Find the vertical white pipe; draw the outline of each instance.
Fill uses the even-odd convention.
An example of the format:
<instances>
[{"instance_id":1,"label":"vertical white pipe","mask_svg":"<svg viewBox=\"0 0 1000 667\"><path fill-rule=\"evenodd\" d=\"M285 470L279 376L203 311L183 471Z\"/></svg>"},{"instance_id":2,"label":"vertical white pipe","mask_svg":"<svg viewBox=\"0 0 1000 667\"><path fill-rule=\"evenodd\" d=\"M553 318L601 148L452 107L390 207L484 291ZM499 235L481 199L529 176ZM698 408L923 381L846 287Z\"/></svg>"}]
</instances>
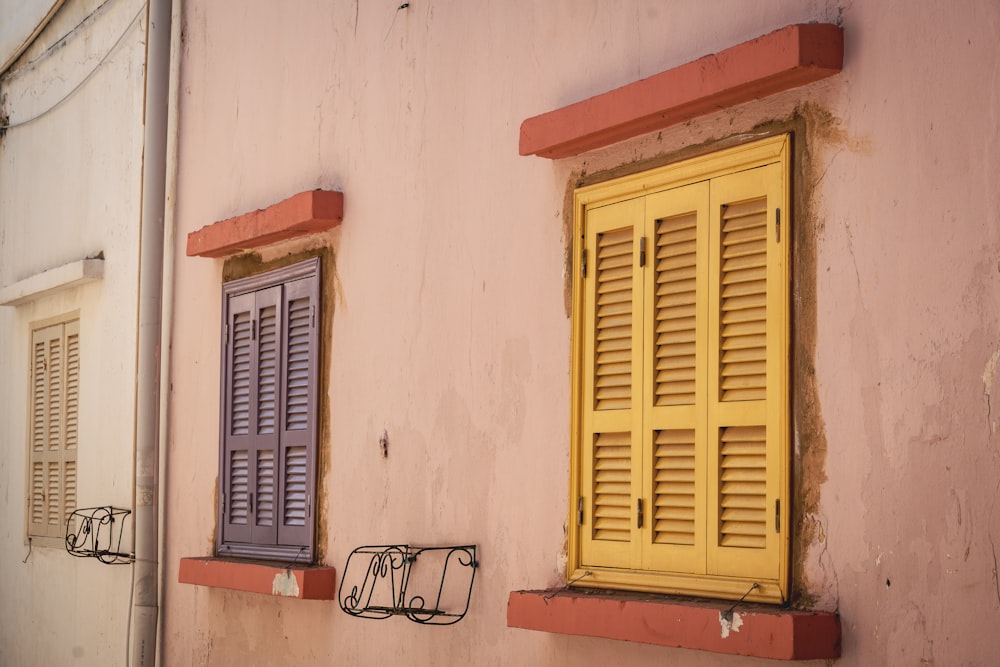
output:
<instances>
[{"instance_id":1,"label":"vertical white pipe","mask_svg":"<svg viewBox=\"0 0 1000 667\"><path fill-rule=\"evenodd\" d=\"M165 560L166 548L165 531L168 509L165 499L169 473L167 451L169 447L170 366L173 317L173 301L175 246L175 222L177 183L177 134L181 39L181 24L182 0L172 0L171 19L168 115L165 186L165 204L162 305L160 372L160 382L158 476L158 551L159 569L158 578L161 591L165 589ZM156 660L162 663L163 647L162 614L157 629ZM164 595L160 593L161 607Z\"/></svg>"},{"instance_id":2,"label":"vertical white pipe","mask_svg":"<svg viewBox=\"0 0 1000 667\"><path fill-rule=\"evenodd\" d=\"M154 667L156 655L156 633L159 605L158 574L158 459L161 316L163 277L165 186L170 54L171 0L147 0L144 122L139 263L136 400L134 527L135 548L131 666Z\"/></svg>"}]
</instances>

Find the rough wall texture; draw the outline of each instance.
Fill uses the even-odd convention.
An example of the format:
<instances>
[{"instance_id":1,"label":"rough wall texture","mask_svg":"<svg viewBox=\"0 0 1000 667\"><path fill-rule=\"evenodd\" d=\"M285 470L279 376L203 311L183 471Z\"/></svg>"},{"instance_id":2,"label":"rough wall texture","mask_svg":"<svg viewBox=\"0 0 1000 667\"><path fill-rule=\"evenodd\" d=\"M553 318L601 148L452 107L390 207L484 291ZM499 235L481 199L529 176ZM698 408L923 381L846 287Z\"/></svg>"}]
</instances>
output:
<instances>
[{"instance_id":1,"label":"rough wall texture","mask_svg":"<svg viewBox=\"0 0 1000 667\"><path fill-rule=\"evenodd\" d=\"M324 661L337 664L716 665L717 655L507 629L503 617L508 591L563 583L568 480L569 364L566 192L577 183L790 126L796 133L794 298L795 583L802 600L843 615L845 664L990 664L1000 648L993 626L1000 610L995 557L1000 401L1000 224L1000 132L997 127L1000 10L985 3L748 2L608 2L494 2L337 3L303 2L293 12L272 3L185 2L177 236L315 187L345 191L344 225L317 239L264 249L264 262L321 243L335 251L335 313L325 335L328 360L321 551L338 568L354 546L383 542L478 543L482 560L468 617L452 629L432 631L398 619L376 623L347 618L332 603L286 600L168 583L163 633L167 665ZM520 120L607 90L794 22L840 21L847 37L844 71L836 77L564 161L517 157ZM217 469L220 260L186 258L178 245L165 580L175 582L179 557L211 554ZM378 441L385 430L391 443L384 459Z\"/></svg>"}]
</instances>

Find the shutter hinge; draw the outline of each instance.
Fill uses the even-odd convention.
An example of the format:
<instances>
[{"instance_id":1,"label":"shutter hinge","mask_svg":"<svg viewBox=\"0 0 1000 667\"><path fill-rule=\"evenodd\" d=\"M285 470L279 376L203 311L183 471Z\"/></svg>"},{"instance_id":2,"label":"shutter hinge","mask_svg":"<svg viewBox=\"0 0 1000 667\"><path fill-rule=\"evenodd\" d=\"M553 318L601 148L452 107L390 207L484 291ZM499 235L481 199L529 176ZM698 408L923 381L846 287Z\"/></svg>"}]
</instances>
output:
<instances>
[{"instance_id":1,"label":"shutter hinge","mask_svg":"<svg viewBox=\"0 0 1000 667\"><path fill-rule=\"evenodd\" d=\"M228 322L225 326L225 343L227 347L229 344L229 330L230 328Z\"/></svg>"},{"instance_id":2,"label":"shutter hinge","mask_svg":"<svg viewBox=\"0 0 1000 667\"><path fill-rule=\"evenodd\" d=\"M588 258L587 249L584 247L581 252L581 276L585 279L587 276L587 264Z\"/></svg>"},{"instance_id":3,"label":"shutter hinge","mask_svg":"<svg viewBox=\"0 0 1000 667\"><path fill-rule=\"evenodd\" d=\"M646 262L646 237L644 236L640 238L639 247L639 266L641 267L645 266Z\"/></svg>"},{"instance_id":4,"label":"shutter hinge","mask_svg":"<svg viewBox=\"0 0 1000 667\"><path fill-rule=\"evenodd\" d=\"M311 327L315 329L315 320L316 308L314 304L312 307L311 305Z\"/></svg>"},{"instance_id":5,"label":"shutter hinge","mask_svg":"<svg viewBox=\"0 0 1000 667\"><path fill-rule=\"evenodd\" d=\"M644 521L644 516L643 499L639 498L637 501L637 528L642 528Z\"/></svg>"},{"instance_id":6,"label":"shutter hinge","mask_svg":"<svg viewBox=\"0 0 1000 667\"><path fill-rule=\"evenodd\" d=\"M577 506L577 521L578 525L583 525L584 519L584 500L582 496L578 497Z\"/></svg>"},{"instance_id":7,"label":"shutter hinge","mask_svg":"<svg viewBox=\"0 0 1000 667\"><path fill-rule=\"evenodd\" d=\"M221 509L225 514L226 504L226 495L224 491L221 495Z\"/></svg>"},{"instance_id":8,"label":"shutter hinge","mask_svg":"<svg viewBox=\"0 0 1000 667\"><path fill-rule=\"evenodd\" d=\"M776 208L776 214L775 237L775 242L780 244L780 234L781 216L781 212L780 208Z\"/></svg>"},{"instance_id":9,"label":"shutter hinge","mask_svg":"<svg viewBox=\"0 0 1000 667\"><path fill-rule=\"evenodd\" d=\"M780 534L780 499L775 499L775 532Z\"/></svg>"},{"instance_id":10,"label":"shutter hinge","mask_svg":"<svg viewBox=\"0 0 1000 667\"><path fill-rule=\"evenodd\" d=\"M253 320L252 321L252 340L256 340L257 336L257 320L255 319Z\"/></svg>"}]
</instances>

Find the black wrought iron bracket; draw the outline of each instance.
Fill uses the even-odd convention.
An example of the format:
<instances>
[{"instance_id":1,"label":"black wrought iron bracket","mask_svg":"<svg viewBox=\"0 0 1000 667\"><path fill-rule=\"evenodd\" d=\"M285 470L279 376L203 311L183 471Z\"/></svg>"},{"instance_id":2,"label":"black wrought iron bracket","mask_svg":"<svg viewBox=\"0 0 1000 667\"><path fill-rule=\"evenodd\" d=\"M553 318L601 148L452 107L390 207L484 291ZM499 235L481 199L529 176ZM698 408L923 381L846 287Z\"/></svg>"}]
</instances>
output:
<instances>
[{"instance_id":1,"label":"black wrought iron bracket","mask_svg":"<svg viewBox=\"0 0 1000 667\"><path fill-rule=\"evenodd\" d=\"M67 519L65 542L67 552L72 556L84 558L89 557L95 558L105 564L127 564L134 561L134 555L120 551L126 517L131 514L131 510L104 506L103 507L83 508L74 510Z\"/></svg>"},{"instance_id":2,"label":"black wrought iron bracket","mask_svg":"<svg viewBox=\"0 0 1000 667\"><path fill-rule=\"evenodd\" d=\"M342 575L338 597L341 609L349 615L361 618L382 619L402 615L414 622L427 625L451 625L461 620L468 612L475 572L478 566L476 545L429 547L415 547L408 545L359 546L350 553ZM419 559L421 567L416 566Z\"/></svg>"}]
</instances>

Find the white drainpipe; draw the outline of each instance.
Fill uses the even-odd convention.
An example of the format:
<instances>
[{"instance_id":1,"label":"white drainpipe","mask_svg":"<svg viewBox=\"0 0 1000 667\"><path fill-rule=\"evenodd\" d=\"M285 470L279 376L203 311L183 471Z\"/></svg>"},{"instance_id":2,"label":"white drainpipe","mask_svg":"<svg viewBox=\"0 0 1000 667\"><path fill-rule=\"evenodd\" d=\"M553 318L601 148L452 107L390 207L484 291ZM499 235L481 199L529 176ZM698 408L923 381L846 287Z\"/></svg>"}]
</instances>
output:
<instances>
[{"instance_id":1,"label":"white drainpipe","mask_svg":"<svg viewBox=\"0 0 1000 667\"><path fill-rule=\"evenodd\" d=\"M159 491L159 467L161 336L163 332L162 307L164 256L167 144L171 42L171 0L148 0L145 73L144 128L139 256L138 319L134 473L134 539L135 543L131 651L130 664L134 667L153 667L156 660L159 589L158 501Z\"/></svg>"}]
</instances>

